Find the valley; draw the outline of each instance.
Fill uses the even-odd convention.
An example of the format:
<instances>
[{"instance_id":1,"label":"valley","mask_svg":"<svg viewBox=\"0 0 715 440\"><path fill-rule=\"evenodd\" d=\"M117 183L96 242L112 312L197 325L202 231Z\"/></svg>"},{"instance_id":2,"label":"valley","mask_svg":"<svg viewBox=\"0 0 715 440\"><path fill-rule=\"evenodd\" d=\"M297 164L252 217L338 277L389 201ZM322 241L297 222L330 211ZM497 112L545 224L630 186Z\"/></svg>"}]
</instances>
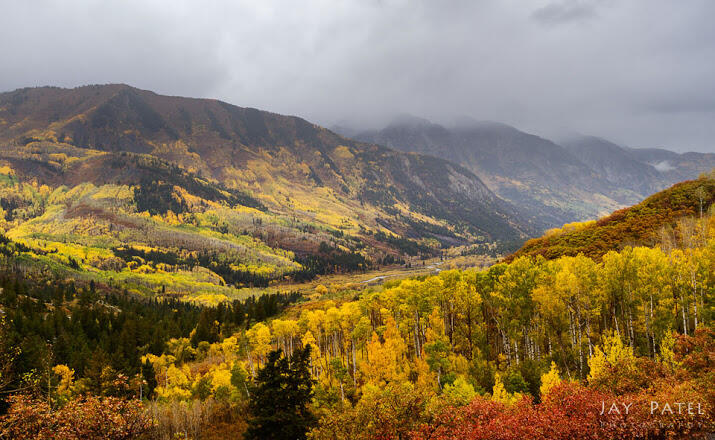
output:
<instances>
[{"instance_id":1,"label":"valley","mask_svg":"<svg viewBox=\"0 0 715 440\"><path fill-rule=\"evenodd\" d=\"M31 249L21 263L23 270L39 267L60 276L75 276L107 285L122 285L127 291L150 297L158 294L208 304L251 296L272 285L303 282L319 275L362 273L397 264L409 267L441 254L443 249L464 245L499 246L512 249L537 230L467 170L445 161L413 154L406 154L346 139L301 119L232 106L218 101L168 97L118 84L67 89L48 88L26 89L0 95L0 173L2 177L2 227L7 237Z\"/></svg>"},{"instance_id":2,"label":"valley","mask_svg":"<svg viewBox=\"0 0 715 440\"><path fill-rule=\"evenodd\" d=\"M715 25L715 1L571 0L449 2L392 0L287 1L63 1L2 1L0 35L0 440L715 440Z\"/></svg>"},{"instance_id":3,"label":"valley","mask_svg":"<svg viewBox=\"0 0 715 440\"><path fill-rule=\"evenodd\" d=\"M593 399L688 399L704 406L712 404L712 367L704 361L712 350L715 177L708 156L626 148L593 137L560 145L501 124L471 122L454 130L411 119L381 132L346 138L302 119L206 100L164 96L118 84L71 89L35 88L0 95L0 438L130 438L265 438L277 426L300 431L282 436L314 439L451 438L465 425L472 439L493 439L494 425L507 426L501 439L533 438L550 429L554 438L572 438L585 430L591 438L623 438L624 432L638 432L639 438L660 438L660 424L673 423L679 435L706 434L715 429L711 418L660 417L656 425L643 413L620 423L616 434L602 427L615 419L594 412ZM277 401L296 402L285 409Z\"/></svg>"}]
</instances>

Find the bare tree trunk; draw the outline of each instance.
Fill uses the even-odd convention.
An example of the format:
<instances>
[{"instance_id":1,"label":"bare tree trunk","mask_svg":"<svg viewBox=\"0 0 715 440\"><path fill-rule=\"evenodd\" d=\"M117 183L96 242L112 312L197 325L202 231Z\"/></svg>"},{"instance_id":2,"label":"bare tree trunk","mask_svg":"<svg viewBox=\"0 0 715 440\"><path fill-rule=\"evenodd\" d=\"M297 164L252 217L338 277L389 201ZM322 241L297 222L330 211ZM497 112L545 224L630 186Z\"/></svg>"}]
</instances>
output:
<instances>
[{"instance_id":1,"label":"bare tree trunk","mask_svg":"<svg viewBox=\"0 0 715 440\"><path fill-rule=\"evenodd\" d=\"M577 314L578 336L578 341L579 363L579 377L583 377L583 362L582 339L582 334L581 325L580 310L577 310Z\"/></svg>"},{"instance_id":2,"label":"bare tree trunk","mask_svg":"<svg viewBox=\"0 0 715 440\"><path fill-rule=\"evenodd\" d=\"M685 305L681 305L682 318L683 322L683 327L684 333L687 337L688 333L688 327L687 323L686 314Z\"/></svg>"},{"instance_id":3,"label":"bare tree trunk","mask_svg":"<svg viewBox=\"0 0 715 440\"><path fill-rule=\"evenodd\" d=\"M652 327L653 317L654 316L653 309L654 308L653 303L653 297L651 293L650 298L650 314L647 323L649 335L649 339L651 344L652 352L652 358L655 358L656 354L655 343L655 338L654 331Z\"/></svg>"},{"instance_id":4,"label":"bare tree trunk","mask_svg":"<svg viewBox=\"0 0 715 440\"><path fill-rule=\"evenodd\" d=\"M352 344L352 348L353 378L353 385L356 386L356 355L355 344L355 340L353 337Z\"/></svg>"},{"instance_id":5,"label":"bare tree trunk","mask_svg":"<svg viewBox=\"0 0 715 440\"><path fill-rule=\"evenodd\" d=\"M415 330L414 329L415 339L415 349L417 358L421 358L420 336L419 325L419 313L416 309L415 314L415 320L414 324Z\"/></svg>"},{"instance_id":6,"label":"bare tree trunk","mask_svg":"<svg viewBox=\"0 0 715 440\"><path fill-rule=\"evenodd\" d=\"M632 312L629 307L628 316L628 321L629 339L629 343L631 348L635 347L634 346L634 334L633 323Z\"/></svg>"}]
</instances>

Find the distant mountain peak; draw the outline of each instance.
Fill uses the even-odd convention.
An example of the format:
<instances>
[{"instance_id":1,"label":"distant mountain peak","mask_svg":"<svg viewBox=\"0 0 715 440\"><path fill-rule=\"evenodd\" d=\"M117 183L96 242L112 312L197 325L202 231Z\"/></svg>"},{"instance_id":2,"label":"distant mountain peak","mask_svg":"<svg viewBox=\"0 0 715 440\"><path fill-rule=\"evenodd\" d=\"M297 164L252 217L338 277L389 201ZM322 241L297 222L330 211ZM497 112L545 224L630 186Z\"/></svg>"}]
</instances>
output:
<instances>
[{"instance_id":1,"label":"distant mountain peak","mask_svg":"<svg viewBox=\"0 0 715 440\"><path fill-rule=\"evenodd\" d=\"M622 146L615 143L602 137L590 135L580 135L578 136L574 136L561 140L559 144L567 147L572 150L586 149L594 151L602 151L619 152L622 154L626 154L627 150Z\"/></svg>"},{"instance_id":2,"label":"distant mountain peak","mask_svg":"<svg viewBox=\"0 0 715 440\"><path fill-rule=\"evenodd\" d=\"M452 129L461 130L477 129L484 130L508 130L519 131L514 127L501 122L489 120L478 120L472 117L463 115L463 116L456 117L451 126Z\"/></svg>"},{"instance_id":3,"label":"distant mountain peak","mask_svg":"<svg viewBox=\"0 0 715 440\"><path fill-rule=\"evenodd\" d=\"M434 125L434 123L427 119L410 114L406 113L401 113L396 116L392 119L388 125L388 127L423 127L427 126Z\"/></svg>"}]
</instances>

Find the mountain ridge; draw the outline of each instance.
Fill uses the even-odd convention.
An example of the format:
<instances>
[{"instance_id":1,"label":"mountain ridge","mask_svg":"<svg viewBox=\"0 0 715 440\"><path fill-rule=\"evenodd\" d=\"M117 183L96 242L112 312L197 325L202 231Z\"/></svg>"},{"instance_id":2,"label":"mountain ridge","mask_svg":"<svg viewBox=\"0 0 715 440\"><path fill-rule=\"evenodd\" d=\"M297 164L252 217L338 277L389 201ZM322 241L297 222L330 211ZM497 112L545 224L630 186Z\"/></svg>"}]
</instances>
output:
<instances>
[{"instance_id":1,"label":"mountain ridge","mask_svg":"<svg viewBox=\"0 0 715 440\"><path fill-rule=\"evenodd\" d=\"M414 151L439 157L461 164L479 176L496 194L515 205L545 229L571 222L597 218L621 207L632 205L647 196L680 181L691 179L715 166L715 154L701 153L676 153L665 150L646 150L627 148L594 136L574 136L562 142L555 142L542 137L527 133L503 123L465 118L449 127L421 118L404 116L385 125L383 129L367 130L353 136L357 139L386 145L404 151Z\"/></svg>"},{"instance_id":2,"label":"mountain ridge","mask_svg":"<svg viewBox=\"0 0 715 440\"><path fill-rule=\"evenodd\" d=\"M3 157L5 161L35 160L47 166L56 165L60 175L70 175L80 162L93 160L101 165L100 155L126 153L149 155L174 164L233 190L253 196L270 209L285 213L330 216L329 203L343 212L342 219L351 223L356 230L358 222L379 229L378 219L398 235L417 235L415 228L424 222L433 223L457 240L484 239L520 239L535 230L519 217L515 209L492 193L477 176L464 168L440 159L392 151L388 148L349 140L301 118L236 106L217 100L165 96L121 84L85 86L71 89L50 87L21 89L0 94L0 143L6 145ZM299 207L298 201L313 207ZM98 183L105 176L97 175ZM63 158L54 162L52 156ZM55 175L55 183L62 180Z\"/></svg>"},{"instance_id":3,"label":"mountain ridge","mask_svg":"<svg viewBox=\"0 0 715 440\"><path fill-rule=\"evenodd\" d=\"M574 181L582 181L591 186L599 184L591 170L574 157L562 147L546 139L520 131L505 124L493 122L483 123L460 124L450 129L438 124L423 125L417 128L392 124L381 130L364 132L355 137L359 140L387 145L405 151L414 151L439 157L461 164L480 177L496 193L524 211L544 229L573 219L569 205L577 205L586 212L584 216L593 217L600 212L590 208L588 195L577 186L572 185ZM619 203L611 200L609 206L615 208Z\"/></svg>"}]
</instances>

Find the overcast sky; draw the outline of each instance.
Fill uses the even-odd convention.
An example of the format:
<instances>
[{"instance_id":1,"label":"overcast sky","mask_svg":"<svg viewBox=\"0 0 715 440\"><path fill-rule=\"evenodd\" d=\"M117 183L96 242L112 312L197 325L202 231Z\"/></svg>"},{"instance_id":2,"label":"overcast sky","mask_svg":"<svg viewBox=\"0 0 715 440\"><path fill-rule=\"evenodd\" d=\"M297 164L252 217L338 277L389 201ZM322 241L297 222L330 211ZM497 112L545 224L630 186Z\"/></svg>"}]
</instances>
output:
<instances>
[{"instance_id":1,"label":"overcast sky","mask_svg":"<svg viewBox=\"0 0 715 440\"><path fill-rule=\"evenodd\" d=\"M362 125L380 125L398 113L408 113L443 122L462 115L504 122L547 137L569 132L598 135L628 146L664 146L676 150L715 151L715 0L425 0L165 1L136 0L96 1L0 0L0 91L39 85L75 86L98 83L124 83L165 94L217 98L238 105L297 115L328 126L343 120Z\"/></svg>"}]
</instances>

